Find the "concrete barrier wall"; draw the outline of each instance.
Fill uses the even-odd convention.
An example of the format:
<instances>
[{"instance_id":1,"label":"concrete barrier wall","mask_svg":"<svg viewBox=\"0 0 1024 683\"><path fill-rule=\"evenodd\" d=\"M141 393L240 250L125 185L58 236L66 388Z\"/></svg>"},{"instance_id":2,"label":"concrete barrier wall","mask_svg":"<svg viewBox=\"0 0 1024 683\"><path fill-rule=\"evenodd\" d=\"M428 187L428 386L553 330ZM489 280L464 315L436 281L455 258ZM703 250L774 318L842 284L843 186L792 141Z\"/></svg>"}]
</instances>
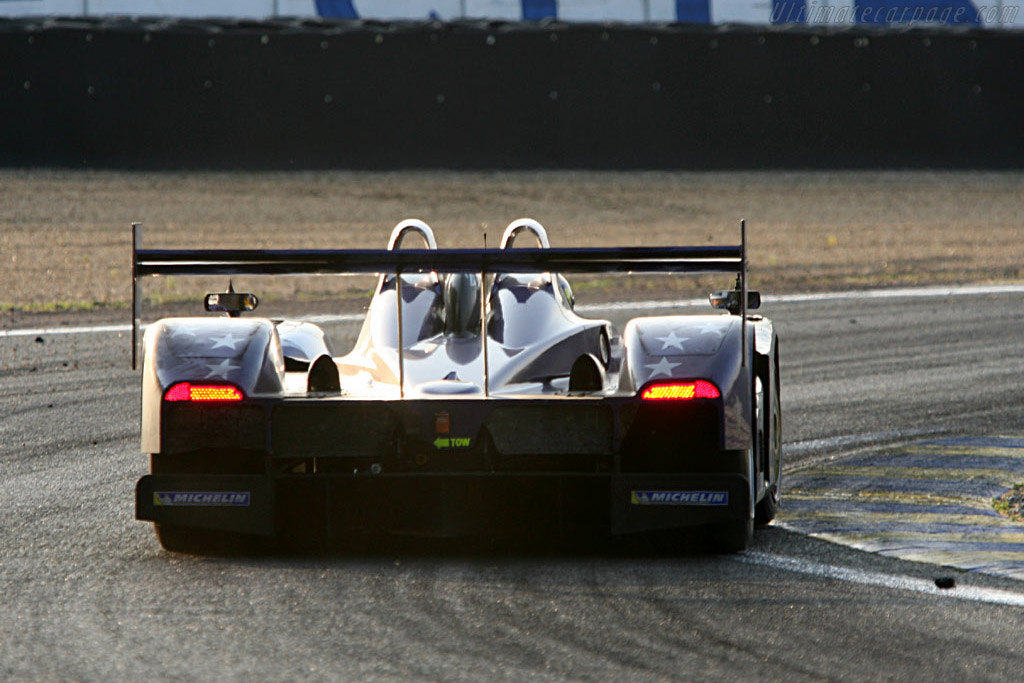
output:
<instances>
[{"instance_id":1,"label":"concrete barrier wall","mask_svg":"<svg viewBox=\"0 0 1024 683\"><path fill-rule=\"evenodd\" d=\"M838 27L861 23L880 25L937 24L982 26L992 29L1006 29L1024 26L1019 0L639 0L85 0L0 0L0 16L58 16L99 17L125 15L204 18L211 17L262 19L289 17L312 17L384 20L500 20L509 21L555 19L562 21L619 22L747 23L752 24L806 23Z\"/></svg>"},{"instance_id":2,"label":"concrete barrier wall","mask_svg":"<svg viewBox=\"0 0 1024 683\"><path fill-rule=\"evenodd\" d=\"M746 168L941 167L1018 168L1024 166L1024 99L1018 95L1024 33L975 30L828 30L657 25L305 22L214 22L115 20L0 21L0 164L165 168L370 168L433 167Z\"/></svg>"}]
</instances>

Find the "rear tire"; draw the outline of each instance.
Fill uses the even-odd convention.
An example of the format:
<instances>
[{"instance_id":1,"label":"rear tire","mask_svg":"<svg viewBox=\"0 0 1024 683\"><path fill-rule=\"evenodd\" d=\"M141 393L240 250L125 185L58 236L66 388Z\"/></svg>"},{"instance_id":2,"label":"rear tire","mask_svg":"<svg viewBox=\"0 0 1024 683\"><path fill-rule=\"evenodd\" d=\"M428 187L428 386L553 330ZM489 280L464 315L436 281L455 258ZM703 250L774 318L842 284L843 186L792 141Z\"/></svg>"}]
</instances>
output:
<instances>
[{"instance_id":1,"label":"rear tire","mask_svg":"<svg viewBox=\"0 0 1024 683\"><path fill-rule=\"evenodd\" d=\"M704 545L707 550L714 553L725 554L741 552L747 549L753 537L755 518L756 479L757 471L754 452L750 450L747 457L747 471L748 495L742 518L713 523L705 527Z\"/></svg>"},{"instance_id":2,"label":"rear tire","mask_svg":"<svg viewBox=\"0 0 1024 683\"><path fill-rule=\"evenodd\" d=\"M755 511L755 521L758 526L764 526L773 521L777 513L780 498L778 491L778 484L772 484L766 491L763 499L758 504Z\"/></svg>"},{"instance_id":3,"label":"rear tire","mask_svg":"<svg viewBox=\"0 0 1024 683\"><path fill-rule=\"evenodd\" d=\"M268 540L257 536L164 524L154 524L155 533L162 547L168 551L196 555L219 556L230 556L259 554L268 551Z\"/></svg>"},{"instance_id":4,"label":"rear tire","mask_svg":"<svg viewBox=\"0 0 1024 683\"><path fill-rule=\"evenodd\" d=\"M708 525L705 529L705 548L709 551L716 554L729 554L741 552L747 549L752 539L754 530L754 520L750 518L745 520L736 520Z\"/></svg>"},{"instance_id":5,"label":"rear tire","mask_svg":"<svg viewBox=\"0 0 1024 683\"><path fill-rule=\"evenodd\" d=\"M766 482L766 489L764 497L757 505L755 511L755 521L758 526L768 525L775 517L780 504L781 478L781 412L779 392L777 383L771 390L769 404L769 423L767 433L764 438L762 447L766 456L764 464L764 475Z\"/></svg>"}]
</instances>

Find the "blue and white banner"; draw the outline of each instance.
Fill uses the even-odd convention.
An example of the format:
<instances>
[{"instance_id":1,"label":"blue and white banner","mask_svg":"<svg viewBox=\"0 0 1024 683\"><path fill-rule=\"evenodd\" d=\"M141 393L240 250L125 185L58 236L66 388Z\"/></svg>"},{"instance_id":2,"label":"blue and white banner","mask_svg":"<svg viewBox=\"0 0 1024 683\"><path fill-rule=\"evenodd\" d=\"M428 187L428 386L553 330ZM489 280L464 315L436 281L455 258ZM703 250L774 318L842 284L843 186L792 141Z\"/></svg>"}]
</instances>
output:
<instances>
[{"instance_id":1,"label":"blue and white banner","mask_svg":"<svg viewBox=\"0 0 1024 683\"><path fill-rule=\"evenodd\" d=\"M969 25L992 28L1024 27L1019 0L845 0L0 0L0 16L110 16L119 15L263 19L277 17L313 17L388 20L456 19L529 20L554 19L571 22L674 22L708 24L739 23L757 25L794 23L837 26L863 24L900 26L915 25Z\"/></svg>"}]
</instances>

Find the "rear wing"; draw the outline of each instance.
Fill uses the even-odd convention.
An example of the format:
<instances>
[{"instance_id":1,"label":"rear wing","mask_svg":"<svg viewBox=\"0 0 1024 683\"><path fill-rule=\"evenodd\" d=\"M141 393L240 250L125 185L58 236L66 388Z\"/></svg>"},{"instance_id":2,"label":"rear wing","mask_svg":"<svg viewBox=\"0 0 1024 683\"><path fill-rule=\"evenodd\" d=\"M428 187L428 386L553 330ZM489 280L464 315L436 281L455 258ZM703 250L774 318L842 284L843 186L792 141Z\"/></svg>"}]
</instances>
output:
<instances>
[{"instance_id":1,"label":"rear wing","mask_svg":"<svg viewBox=\"0 0 1024 683\"><path fill-rule=\"evenodd\" d=\"M132 299L132 369L137 367L138 331L141 323L142 277L154 275L310 275L439 272L445 273L464 272L481 274L537 272L584 273L736 273L740 282L744 348L747 292L746 226L741 220L741 244L732 246L572 248L374 250L271 250L255 249L175 250L142 248L142 224L132 223L133 256L132 261L133 294ZM401 323L401 300L399 295L399 327ZM484 300L481 311L488 309Z\"/></svg>"}]
</instances>

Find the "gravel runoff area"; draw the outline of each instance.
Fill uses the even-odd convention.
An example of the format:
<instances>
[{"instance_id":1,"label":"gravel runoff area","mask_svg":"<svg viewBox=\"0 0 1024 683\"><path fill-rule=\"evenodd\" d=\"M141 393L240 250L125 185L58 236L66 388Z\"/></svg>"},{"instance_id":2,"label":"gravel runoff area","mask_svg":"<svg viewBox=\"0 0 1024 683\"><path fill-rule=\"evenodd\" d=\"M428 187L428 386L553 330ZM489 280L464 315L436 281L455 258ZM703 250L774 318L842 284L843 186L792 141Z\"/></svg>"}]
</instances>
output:
<instances>
[{"instance_id":1,"label":"gravel runoff area","mask_svg":"<svg viewBox=\"0 0 1024 683\"><path fill-rule=\"evenodd\" d=\"M147 172L6 169L0 175L0 329L43 313L62 319L69 310L95 319L124 317L130 294L130 222L144 222L146 247L382 248L393 225L403 217L419 217L432 224L442 246L479 246L496 243L504 226L515 217L531 216L544 223L555 246L724 244L737 243L739 218L748 220L752 285L770 293L936 284L1021 281L1024 174L1017 172L601 172L579 171L511 172L297 172L273 173ZM335 284L340 278L280 278L253 288L268 298L304 302L329 300L353 287ZM624 286L641 296L662 297L680 287L664 278L623 285L599 281L578 288L581 300L621 294ZM196 302L195 295L181 281L146 286L155 303ZM696 289L723 284L699 282Z\"/></svg>"}]
</instances>

